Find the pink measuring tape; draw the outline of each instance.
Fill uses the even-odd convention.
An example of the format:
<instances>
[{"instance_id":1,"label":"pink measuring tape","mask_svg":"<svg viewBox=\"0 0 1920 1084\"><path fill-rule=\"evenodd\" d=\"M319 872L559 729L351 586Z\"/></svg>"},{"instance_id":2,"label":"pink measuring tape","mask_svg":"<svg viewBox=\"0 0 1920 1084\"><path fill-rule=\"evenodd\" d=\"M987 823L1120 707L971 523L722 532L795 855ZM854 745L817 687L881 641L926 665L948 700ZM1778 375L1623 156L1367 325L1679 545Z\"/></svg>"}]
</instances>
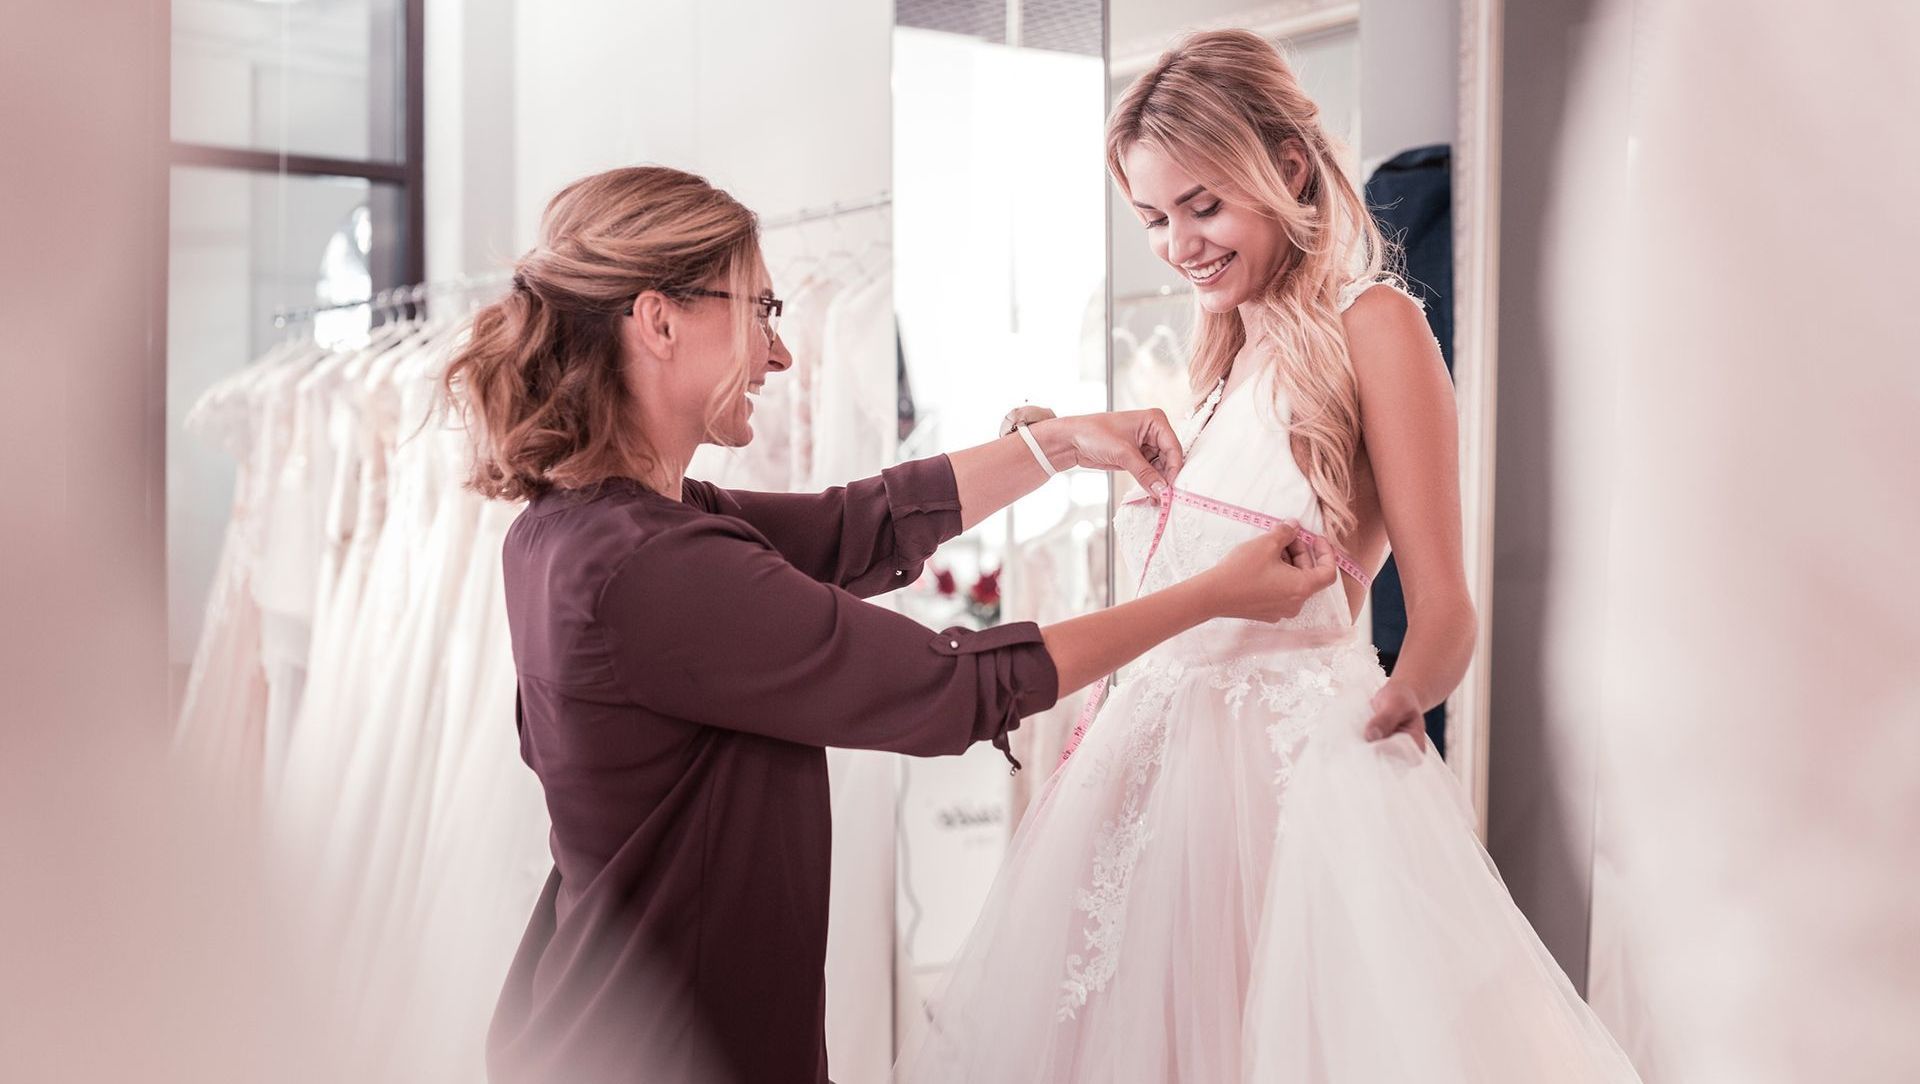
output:
<instances>
[{"instance_id":1,"label":"pink measuring tape","mask_svg":"<svg viewBox=\"0 0 1920 1084\"><path fill-rule=\"evenodd\" d=\"M1175 488L1170 491L1170 499L1160 505L1157 521L1142 568L1136 595L1145 582L1148 570L1163 538L1175 504L1183 504L1267 531L1277 528L1282 522L1279 518ZM1066 763L1083 739L1098 712L1112 679L1111 673L1101 678L1090 693L1056 766L1056 770ZM1369 587L1371 578L1357 562L1330 542L1304 527L1299 527L1298 538L1310 544L1317 541L1332 549L1336 567L1364 587ZM1150 496L1143 495L1125 503L1134 504L1152 500Z\"/></svg>"}]
</instances>

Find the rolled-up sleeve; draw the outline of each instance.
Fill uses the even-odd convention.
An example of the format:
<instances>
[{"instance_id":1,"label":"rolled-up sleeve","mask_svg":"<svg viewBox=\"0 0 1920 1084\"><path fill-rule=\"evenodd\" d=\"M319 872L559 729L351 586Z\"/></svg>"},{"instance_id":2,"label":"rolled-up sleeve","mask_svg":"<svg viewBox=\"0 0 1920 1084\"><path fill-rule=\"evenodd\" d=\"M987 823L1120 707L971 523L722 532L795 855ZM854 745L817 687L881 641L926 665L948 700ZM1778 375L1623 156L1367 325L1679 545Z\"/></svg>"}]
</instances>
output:
<instances>
[{"instance_id":1,"label":"rolled-up sleeve","mask_svg":"<svg viewBox=\"0 0 1920 1084\"><path fill-rule=\"evenodd\" d=\"M954 629L938 632L806 575L739 522L703 515L648 539L619 564L600 597L596 614L617 681L625 695L653 711L702 724L812 745L879 749L922 755L958 753L984 739L1005 750L1007 731L1058 700L1058 675L1035 624L1021 621L983 631Z\"/></svg>"},{"instance_id":2,"label":"rolled-up sleeve","mask_svg":"<svg viewBox=\"0 0 1920 1084\"><path fill-rule=\"evenodd\" d=\"M865 598L913 583L937 546L961 533L962 520L956 480L948 457L941 455L892 466L877 476L812 494L741 491L712 487L712 505L718 512L747 521L800 572L820 582L837 585Z\"/></svg>"}]
</instances>

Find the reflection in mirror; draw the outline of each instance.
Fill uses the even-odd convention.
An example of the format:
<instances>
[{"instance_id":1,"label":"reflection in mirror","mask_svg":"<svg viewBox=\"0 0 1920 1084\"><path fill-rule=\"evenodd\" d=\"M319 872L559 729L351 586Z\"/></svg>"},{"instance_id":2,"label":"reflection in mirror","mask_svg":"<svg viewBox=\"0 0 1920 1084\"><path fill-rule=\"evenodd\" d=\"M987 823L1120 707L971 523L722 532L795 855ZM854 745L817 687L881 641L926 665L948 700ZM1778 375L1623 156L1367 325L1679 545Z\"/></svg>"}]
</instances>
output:
<instances>
[{"instance_id":1,"label":"reflection in mirror","mask_svg":"<svg viewBox=\"0 0 1920 1084\"><path fill-rule=\"evenodd\" d=\"M1396 98L1420 95L1425 75L1450 88L1454 38L1443 1L1355 4L1302 3L1237 14L1188 4L1124 4L1114 8L1115 40L1140 40L1138 65L1116 48L1107 147L1121 197L1113 213L1115 398L1189 415L1176 491L1160 502L1124 500L1114 512L1115 565L1132 566L1121 589L1159 598L1264 545L1291 516L1324 572L1288 611L1258 620L1206 619L1139 656L1099 705L1027 821L908 1061L904 1080L1542 1080L1636 1081L1632 1067L1578 997L1485 858L1457 778L1429 743L1427 713L1463 680L1475 637L1474 609L1460 542L1454 388L1449 384L1453 109L1416 98L1430 126L1409 123ZM1419 603L1411 629L1398 592L1369 582L1387 559L1389 524ZM1274 566L1232 566L1242 591Z\"/></svg>"},{"instance_id":2,"label":"reflection in mirror","mask_svg":"<svg viewBox=\"0 0 1920 1084\"><path fill-rule=\"evenodd\" d=\"M1451 164L1457 36L1452 4L1426 0L1378 0L1253 6L1237 0L1200 6L1147 0L1120 0L1112 5L1113 54L1111 91L1116 96L1180 36L1198 29L1233 26L1250 30L1280 46L1304 92L1319 108L1320 123L1342 154L1341 167L1360 185L1385 237L1397 244L1404 261L1395 268L1422 305L1449 369L1453 359L1453 285ZM1158 406L1177 419L1191 412L1204 392L1191 386L1187 366L1195 306L1191 289L1178 273L1151 253L1134 210L1117 200L1112 207L1114 392L1116 407ZM1390 556L1377 576L1358 617L1391 673L1406 633L1405 603L1396 566ZM1444 756L1447 751L1447 706L1440 705L1427 714L1426 731Z\"/></svg>"},{"instance_id":3,"label":"reflection in mirror","mask_svg":"<svg viewBox=\"0 0 1920 1084\"><path fill-rule=\"evenodd\" d=\"M957 5L899 0L893 44L896 297L904 387L911 387L914 420L899 449L903 458L973 446L996 438L1003 414L1027 401L1066 415L1106 410L1106 250L1102 143L1105 91L1100 3ZM904 1035L920 1019L923 995L938 982L972 925L1003 858L1011 831L1057 757L1078 702L1027 719L1013 737L1013 752L1027 768L1011 778L999 752L985 744L958 758L902 760L899 766L899 1018ZM926 625L983 627L1014 620L1055 621L1103 607L1107 600L1107 479L1092 471L1065 474L941 548L920 585L900 593L902 608Z\"/></svg>"}]
</instances>

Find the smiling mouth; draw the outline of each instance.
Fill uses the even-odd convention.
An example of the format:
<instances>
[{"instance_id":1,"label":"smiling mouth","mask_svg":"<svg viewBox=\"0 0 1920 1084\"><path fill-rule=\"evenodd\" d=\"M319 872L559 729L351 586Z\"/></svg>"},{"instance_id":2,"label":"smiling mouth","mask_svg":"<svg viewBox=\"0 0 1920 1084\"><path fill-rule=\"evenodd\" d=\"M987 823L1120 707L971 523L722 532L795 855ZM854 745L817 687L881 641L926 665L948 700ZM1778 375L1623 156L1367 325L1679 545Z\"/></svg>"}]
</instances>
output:
<instances>
[{"instance_id":1,"label":"smiling mouth","mask_svg":"<svg viewBox=\"0 0 1920 1084\"><path fill-rule=\"evenodd\" d=\"M1207 264L1194 267L1182 267L1183 272L1195 285L1205 285L1217 279L1237 256L1237 252L1228 254Z\"/></svg>"}]
</instances>

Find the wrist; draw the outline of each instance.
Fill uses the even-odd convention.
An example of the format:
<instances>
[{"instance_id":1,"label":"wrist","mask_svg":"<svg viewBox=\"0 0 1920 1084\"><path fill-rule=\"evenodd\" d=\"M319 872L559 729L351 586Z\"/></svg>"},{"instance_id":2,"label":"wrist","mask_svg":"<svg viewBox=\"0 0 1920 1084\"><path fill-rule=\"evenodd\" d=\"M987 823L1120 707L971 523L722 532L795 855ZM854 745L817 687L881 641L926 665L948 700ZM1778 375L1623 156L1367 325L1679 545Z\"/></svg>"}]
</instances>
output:
<instances>
[{"instance_id":1,"label":"wrist","mask_svg":"<svg viewBox=\"0 0 1920 1084\"><path fill-rule=\"evenodd\" d=\"M1228 615L1230 601L1224 582L1216 568L1209 568L1167 589L1182 592L1186 611L1190 611L1191 624L1196 625Z\"/></svg>"},{"instance_id":2,"label":"wrist","mask_svg":"<svg viewBox=\"0 0 1920 1084\"><path fill-rule=\"evenodd\" d=\"M1069 419L1051 417L1027 424L1028 430L1039 445L1041 450L1057 472L1079 466L1077 448L1074 442L1071 426L1067 424Z\"/></svg>"},{"instance_id":3,"label":"wrist","mask_svg":"<svg viewBox=\"0 0 1920 1084\"><path fill-rule=\"evenodd\" d=\"M1413 706L1415 710L1423 713L1439 701L1435 699L1430 701L1426 694L1409 679L1394 676L1389 678L1381 690L1381 694L1404 696Z\"/></svg>"}]
</instances>

